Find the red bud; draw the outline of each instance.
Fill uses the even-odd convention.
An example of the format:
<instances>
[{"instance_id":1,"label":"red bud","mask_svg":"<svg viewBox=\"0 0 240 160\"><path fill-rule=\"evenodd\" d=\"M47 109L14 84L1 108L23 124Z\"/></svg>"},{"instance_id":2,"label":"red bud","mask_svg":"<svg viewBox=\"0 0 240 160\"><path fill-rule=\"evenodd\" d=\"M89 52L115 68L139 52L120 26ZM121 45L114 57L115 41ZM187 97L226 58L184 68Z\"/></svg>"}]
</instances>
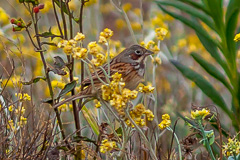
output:
<instances>
[{"instance_id":1,"label":"red bud","mask_svg":"<svg viewBox=\"0 0 240 160\"><path fill-rule=\"evenodd\" d=\"M10 20L11 24L17 24L17 20L13 18Z\"/></svg>"},{"instance_id":2,"label":"red bud","mask_svg":"<svg viewBox=\"0 0 240 160\"><path fill-rule=\"evenodd\" d=\"M39 7L34 7L33 9L34 13L38 13L39 11Z\"/></svg>"}]
</instances>

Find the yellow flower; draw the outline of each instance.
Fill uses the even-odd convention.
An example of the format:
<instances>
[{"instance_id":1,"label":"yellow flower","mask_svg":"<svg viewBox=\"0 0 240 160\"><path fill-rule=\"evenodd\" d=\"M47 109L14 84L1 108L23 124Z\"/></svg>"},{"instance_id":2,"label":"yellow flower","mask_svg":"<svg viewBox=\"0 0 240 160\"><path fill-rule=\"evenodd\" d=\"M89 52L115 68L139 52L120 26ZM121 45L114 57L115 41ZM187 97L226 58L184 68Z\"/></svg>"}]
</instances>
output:
<instances>
[{"instance_id":1,"label":"yellow flower","mask_svg":"<svg viewBox=\"0 0 240 160\"><path fill-rule=\"evenodd\" d=\"M52 3L51 1L45 1L44 3L44 7L45 8L41 9L41 13L45 13L49 12L50 9L53 8Z\"/></svg>"},{"instance_id":2,"label":"yellow flower","mask_svg":"<svg viewBox=\"0 0 240 160\"><path fill-rule=\"evenodd\" d=\"M115 148L117 148L116 142L112 141L108 141L108 139L104 139L101 143L100 148L100 152L105 153L109 151L111 151Z\"/></svg>"},{"instance_id":3,"label":"yellow flower","mask_svg":"<svg viewBox=\"0 0 240 160\"><path fill-rule=\"evenodd\" d=\"M99 101L95 99L94 101L95 105L96 108L100 108L101 106L101 105L100 101Z\"/></svg>"},{"instance_id":4,"label":"yellow flower","mask_svg":"<svg viewBox=\"0 0 240 160\"><path fill-rule=\"evenodd\" d=\"M76 36L74 38L75 41L83 41L81 40L85 39L85 35L81 33L78 32Z\"/></svg>"},{"instance_id":5,"label":"yellow flower","mask_svg":"<svg viewBox=\"0 0 240 160\"><path fill-rule=\"evenodd\" d=\"M97 67L103 65L106 61L106 59L104 55L99 53L99 54L96 55L96 58L91 60L92 63Z\"/></svg>"},{"instance_id":6,"label":"yellow flower","mask_svg":"<svg viewBox=\"0 0 240 160\"><path fill-rule=\"evenodd\" d=\"M154 116L151 110L147 109L149 110L145 110L144 113L146 116L148 121L153 121Z\"/></svg>"},{"instance_id":7,"label":"yellow flower","mask_svg":"<svg viewBox=\"0 0 240 160\"><path fill-rule=\"evenodd\" d=\"M66 40L62 40L58 43L57 47L60 48L64 48L65 45L67 45L67 41Z\"/></svg>"},{"instance_id":8,"label":"yellow flower","mask_svg":"<svg viewBox=\"0 0 240 160\"><path fill-rule=\"evenodd\" d=\"M57 87L61 89L64 88L65 84L66 83L62 82L56 80L52 80L51 83L51 84L53 88Z\"/></svg>"},{"instance_id":9,"label":"yellow flower","mask_svg":"<svg viewBox=\"0 0 240 160\"><path fill-rule=\"evenodd\" d=\"M239 33L235 35L234 40L236 42L240 41L240 33Z\"/></svg>"},{"instance_id":10,"label":"yellow flower","mask_svg":"<svg viewBox=\"0 0 240 160\"><path fill-rule=\"evenodd\" d=\"M160 50L156 44L155 46L150 50L154 52L154 54L157 54Z\"/></svg>"},{"instance_id":11,"label":"yellow flower","mask_svg":"<svg viewBox=\"0 0 240 160\"><path fill-rule=\"evenodd\" d=\"M132 22L131 25L132 29L137 31L141 30L141 24L137 22Z\"/></svg>"},{"instance_id":12,"label":"yellow flower","mask_svg":"<svg viewBox=\"0 0 240 160\"><path fill-rule=\"evenodd\" d=\"M117 29L122 29L126 26L125 21L121 19L117 19L115 22L115 25Z\"/></svg>"},{"instance_id":13,"label":"yellow flower","mask_svg":"<svg viewBox=\"0 0 240 160\"><path fill-rule=\"evenodd\" d=\"M59 105L58 110L60 110L62 112L66 112L68 108L67 104L64 104L60 106Z\"/></svg>"},{"instance_id":14,"label":"yellow flower","mask_svg":"<svg viewBox=\"0 0 240 160\"><path fill-rule=\"evenodd\" d=\"M73 49L72 45L67 44L69 45L64 46L63 51L68 55L72 54L73 50Z\"/></svg>"},{"instance_id":15,"label":"yellow flower","mask_svg":"<svg viewBox=\"0 0 240 160\"><path fill-rule=\"evenodd\" d=\"M22 116L21 115L20 120L17 124L18 126L23 127L23 124L24 126L27 122L27 118L26 118Z\"/></svg>"},{"instance_id":16,"label":"yellow flower","mask_svg":"<svg viewBox=\"0 0 240 160\"><path fill-rule=\"evenodd\" d=\"M208 115L210 114L210 110L204 108L201 110L197 110L193 111L192 109L191 114L192 119L203 119Z\"/></svg>"},{"instance_id":17,"label":"yellow flower","mask_svg":"<svg viewBox=\"0 0 240 160\"><path fill-rule=\"evenodd\" d=\"M111 99L112 91L110 86L106 85L102 85L101 88L102 92L102 96L103 100L106 100L107 101Z\"/></svg>"},{"instance_id":18,"label":"yellow flower","mask_svg":"<svg viewBox=\"0 0 240 160\"><path fill-rule=\"evenodd\" d=\"M164 39L168 32L168 30L164 28L156 28L155 31L157 39L161 40L165 40Z\"/></svg>"},{"instance_id":19,"label":"yellow flower","mask_svg":"<svg viewBox=\"0 0 240 160\"><path fill-rule=\"evenodd\" d=\"M89 6L93 5L97 3L97 0L88 0L87 2L86 0L85 6Z\"/></svg>"},{"instance_id":20,"label":"yellow flower","mask_svg":"<svg viewBox=\"0 0 240 160\"><path fill-rule=\"evenodd\" d=\"M113 79L113 81L118 82L121 80L122 76L122 74L120 74L117 72L111 76Z\"/></svg>"},{"instance_id":21,"label":"yellow flower","mask_svg":"<svg viewBox=\"0 0 240 160\"><path fill-rule=\"evenodd\" d=\"M142 15L141 14L141 9L140 8L136 8L132 11L138 16Z\"/></svg>"},{"instance_id":22,"label":"yellow flower","mask_svg":"<svg viewBox=\"0 0 240 160\"><path fill-rule=\"evenodd\" d=\"M158 125L161 130L162 130L170 126L171 124L170 116L168 114L164 114L163 116L162 114L162 122Z\"/></svg>"},{"instance_id":23,"label":"yellow flower","mask_svg":"<svg viewBox=\"0 0 240 160\"><path fill-rule=\"evenodd\" d=\"M122 9L126 12L128 12L130 9L131 11L132 5L131 3L125 3L122 7Z\"/></svg>"},{"instance_id":24,"label":"yellow flower","mask_svg":"<svg viewBox=\"0 0 240 160\"><path fill-rule=\"evenodd\" d=\"M170 120L170 118L169 114L163 114L162 117L163 120Z\"/></svg>"},{"instance_id":25,"label":"yellow flower","mask_svg":"<svg viewBox=\"0 0 240 160\"><path fill-rule=\"evenodd\" d=\"M85 48L75 47L77 48L73 48L74 54L73 53L73 58L82 59L86 58L87 56L87 49Z\"/></svg>"},{"instance_id":26,"label":"yellow flower","mask_svg":"<svg viewBox=\"0 0 240 160\"><path fill-rule=\"evenodd\" d=\"M160 58L158 57L156 57L152 59L152 63L160 65L162 62Z\"/></svg>"},{"instance_id":27,"label":"yellow flower","mask_svg":"<svg viewBox=\"0 0 240 160\"><path fill-rule=\"evenodd\" d=\"M20 107L19 105L18 109L15 110L15 113L18 114L20 113L23 114L25 113L25 108L24 107Z\"/></svg>"},{"instance_id":28,"label":"yellow flower","mask_svg":"<svg viewBox=\"0 0 240 160\"><path fill-rule=\"evenodd\" d=\"M103 44L107 43L107 39L103 36L99 36L99 41L97 41L101 44Z\"/></svg>"},{"instance_id":29,"label":"yellow flower","mask_svg":"<svg viewBox=\"0 0 240 160\"><path fill-rule=\"evenodd\" d=\"M144 113L145 109L145 108L143 104L140 104L136 105L134 109L134 113L138 116L140 116Z\"/></svg>"},{"instance_id":30,"label":"yellow flower","mask_svg":"<svg viewBox=\"0 0 240 160\"><path fill-rule=\"evenodd\" d=\"M145 48L146 46L146 49L151 49L155 44L155 42L151 40L146 44Z\"/></svg>"},{"instance_id":31,"label":"yellow flower","mask_svg":"<svg viewBox=\"0 0 240 160\"><path fill-rule=\"evenodd\" d=\"M31 99L31 98L27 93L21 94L23 93L15 93L15 97L16 95L20 101L28 101L26 100L30 101Z\"/></svg>"},{"instance_id":32,"label":"yellow flower","mask_svg":"<svg viewBox=\"0 0 240 160\"><path fill-rule=\"evenodd\" d=\"M179 48L182 48L186 46L187 44L187 40L185 39L181 39L179 40L178 40L177 44Z\"/></svg>"},{"instance_id":33,"label":"yellow flower","mask_svg":"<svg viewBox=\"0 0 240 160\"><path fill-rule=\"evenodd\" d=\"M239 140L236 139L236 137L232 139L230 138L228 139L228 143L223 145L222 148L223 146L223 150L222 150L224 155L228 157L231 156L238 155L240 152L240 144Z\"/></svg>"},{"instance_id":34,"label":"yellow flower","mask_svg":"<svg viewBox=\"0 0 240 160\"><path fill-rule=\"evenodd\" d=\"M138 88L139 90L139 92L146 93L152 93L155 88L156 87L152 87L152 83L151 85L150 83L146 86L142 84L140 84Z\"/></svg>"},{"instance_id":35,"label":"yellow flower","mask_svg":"<svg viewBox=\"0 0 240 160\"><path fill-rule=\"evenodd\" d=\"M94 42L90 42L88 45L88 47L89 53L93 55L93 56L97 56L97 54L99 54L102 50L102 48L95 42L97 41L92 41Z\"/></svg>"},{"instance_id":36,"label":"yellow flower","mask_svg":"<svg viewBox=\"0 0 240 160\"><path fill-rule=\"evenodd\" d=\"M7 129L10 129L14 130L15 129L13 120L9 120L7 125Z\"/></svg>"},{"instance_id":37,"label":"yellow flower","mask_svg":"<svg viewBox=\"0 0 240 160\"><path fill-rule=\"evenodd\" d=\"M1 6L0 8L0 24L1 22L4 26L5 25L9 23L9 16Z\"/></svg>"},{"instance_id":38,"label":"yellow flower","mask_svg":"<svg viewBox=\"0 0 240 160\"><path fill-rule=\"evenodd\" d=\"M102 31L104 32L100 32L100 36L102 36L106 38L107 39L111 38L113 35L113 31L107 28L106 28Z\"/></svg>"},{"instance_id":39,"label":"yellow flower","mask_svg":"<svg viewBox=\"0 0 240 160\"><path fill-rule=\"evenodd\" d=\"M9 106L9 111L12 112L13 110L13 105Z\"/></svg>"}]
</instances>

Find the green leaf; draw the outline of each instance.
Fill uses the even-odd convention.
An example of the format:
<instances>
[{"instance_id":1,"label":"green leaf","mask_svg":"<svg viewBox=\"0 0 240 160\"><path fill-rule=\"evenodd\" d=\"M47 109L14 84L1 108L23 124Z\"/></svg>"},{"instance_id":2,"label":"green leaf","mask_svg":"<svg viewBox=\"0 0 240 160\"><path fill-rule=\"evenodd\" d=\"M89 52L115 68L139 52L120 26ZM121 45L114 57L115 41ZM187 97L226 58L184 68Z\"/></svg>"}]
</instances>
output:
<instances>
[{"instance_id":1,"label":"green leaf","mask_svg":"<svg viewBox=\"0 0 240 160\"><path fill-rule=\"evenodd\" d=\"M202 11L208 15L210 15L209 11L205 8L203 4L196 2L192 0L179 0L190 5L196 8L197 9L201 10Z\"/></svg>"},{"instance_id":2,"label":"green leaf","mask_svg":"<svg viewBox=\"0 0 240 160\"><path fill-rule=\"evenodd\" d=\"M226 78L215 66L208 62L199 55L200 54L195 53L191 53L191 55L195 60L196 61L212 76L224 84L227 89L228 87L228 89L233 95L233 92L232 87L231 87L226 79Z\"/></svg>"},{"instance_id":3,"label":"green leaf","mask_svg":"<svg viewBox=\"0 0 240 160\"><path fill-rule=\"evenodd\" d=\"M51 105L53 104L53 99L51 98L47 98L43 100L40 101L43 103L47 103Z\"/></svg>"},{"instance_id":4,"label":"green leaf","mask_svg":"<svg viewBox=\"0 0 240 160\"><path fill-rule=\"evenodd\" d=\"M210 13L212 17L215 22L215 26L218 27L219 27L220 30L221 27L225 27L223 25L223 13L222 2L219 0L204 0L204 3Z\"/></svg>"},{"instance_id":5,"label":"green leaf","mask_svg":"<svg viewBox=\"0 0 240 160\"><path fill-rule=\"evenodd\" d=\"M238 0L231 0L228 5L226 15L225 17L226 25L225 31L226 39L230 56L233 56L232 61L235 61L236 57L236 49L235 42L233 41L235 34L237 26L238 21L238 17L240 9L240 1Z\"/></svg>"},{"instance_id":6,"label":"green leaf","mask_svg":"<svg viewBox=\"0 0 240 160\"><path fill-rule=\"evenodd\" d=\"M166 8L162 7L160 3L157 3L158 5L162 10L163 11L173 17L179 20L186 25L193 29L198 33L202 35L202 36L213 44L215 45L213 46L219 46L219 42L216 42L218 41L212 39L209 35L203 28L195 19L194 21L194 17L192 20L187 19L187 18L182 16L178 14L165 9Z\"/></svg>"},{"instance_id":7,"label":"green leaf","mask_svg":"<svg viewBox=\"0 0 240 160\"><path fill-rule=\"evenodd\" d=\"M76 81L73 81L65 85L63 89L62 89L57 97L57 99L58 99L66 94L74 89L76 85Z\"/></svg>"},{"instance_id":8,"label":"green leaf","mask_svg":"<svg viewBox=\"0 0 240 160\"><path fill-rule=\"evenodd\" d=\"M209 145L212 145L214 143L215 139L214 131L212 130L206 131L205 129L204 133L205 135L209 140Z\"/></svg>"},{"instance_id":9,"label":"green leaf","mask_svg":"<svg viewBox=\"0 0 240 160\"><path fill-rule=\"evenodd\" d=\"M198 18L203 22L208 25L211 29L215 30L214 23L213 25L213 20L209 18L210 17L205 14L201 12L195 8L185 4L185 3L178 1L160 0L162 1L157 1L155 2L162 4L160 5L165 5L174 7L180 10L185 12L194 17Z\"/></svg>"},{"instance_id":10,"label":"green leaf","mask_svg":"<svg viewBox=\"0 0 240 160\"><path fill-rule=\"evenodd\" d=\"M181 64L175 60L171 60L171 63L186 77L195 83L203 92L204 93L216 104L226 113L230 116L232 116L232 114L229 110L224 100L216 89L201 75L197 73L191 69Z\"/></svg>"},{"instance_id":11,"label":"green leaf","mask_svg":"<svg viewBox=\"0 0 240 160\"><path fill-rule=\"evenodd\" d=\"M83 114L86 120L91 127L93 131L96 135L99 135L100 132L98 126L97 122L95 120L88 110L85 106L83 106L82 111Z\"/></svg>"},{"instance_id":12,"label":"green leaf","mask_svg":"<svg viewBox=\"0 0 240 160\"><path fill-rule=\"evenodd\" d=\"M40 34L35 35L40 37L47 38L51 38L52 41L55 37L62 37L60 35L56 35L51 32L51 27L50 27L48 32L44 32Z\"/></svg>"},{"instance_id":13,"label":"green leaf","mask_svg":"<svg viewBox=\"0 0 240 160\"><path fill-rule=\"evenodd\" d=\"M30 85L34 83L36 83L41 80L47 81L46 80L46 78L44 77L38 76L40 77L32 78L30 81L26 82L20 82L24 85Z\"/></svg>"},{"instance_id":14,"label":"green leaf","mask_svg":"<svg viewBox=\"0 0 240 160\"><path fill-rule=\"evenodd\" d=\"M224 70L227 75L228 75L229 79L231 79L231 73L229 68L225 61L222 59L219 53L216 45L210 41L200 34L198 33L196 33L198 37L202 44L205 48L218 63Z\"/></svg>"},{"instance_id":15,"label":"green leaf","mask_svg":"<svg viewBox=\"0 0 240 160\"><path fill-rule=\"evenodd\" d=\"M62 7L63 12L67 14L68 16L69 14L66 4L61 0L61 4L59 1L59 0L54 0L54 1L58 6L60 9ZM78 19L76 17L75 19L72 13L70 13L71 16L73 20L77 23L78 23Z\"/></svg>"}]
</instances>

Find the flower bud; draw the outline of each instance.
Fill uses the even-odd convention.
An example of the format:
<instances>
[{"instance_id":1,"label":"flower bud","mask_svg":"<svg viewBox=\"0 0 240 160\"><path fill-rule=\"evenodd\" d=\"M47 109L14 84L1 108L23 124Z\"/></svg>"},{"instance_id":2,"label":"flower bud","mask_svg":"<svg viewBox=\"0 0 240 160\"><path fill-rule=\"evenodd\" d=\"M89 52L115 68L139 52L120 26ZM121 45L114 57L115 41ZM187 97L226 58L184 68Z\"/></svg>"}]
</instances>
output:
<instances>
[{"instance_id":1,"label":"flower bud","mask_svg":"<svg viewBox=\"0 0 240 160\"><path fill-rule=\"evenodd\" d=\"M39 9L43 9L45 5L42 3L41 2L38 6Z\"/></svg>"},{"instance_id":2,"label":"flower bud","mask_svg":"<svg viewBox=\"0 0 240 160\"><path fill-rule=\"evenodd\" d=\"M15 19L13 18L10 20L11 24L17 24L18 21Z\"/></svg>"},{"instance_id":3,"label":"flower bud","mask_svg":"<svg viewBox=\"0 0 240 160\"><path fill-rule=\"evenodd\" d=\"M20 27L16 26L18 27L13 27L12 30L14 32L23 30L22 29L22 27Z\"/></svg>"},{"instance_id":4,"label":"flower bud","mask_svg":"<svg viewBox=\"0 0 240 160\"><path fill-rule=\"evenodd\" d=\"M38 13L39 11L39 7L34 7L33 9L34 13Z\"/></svg>"}]
</instances>

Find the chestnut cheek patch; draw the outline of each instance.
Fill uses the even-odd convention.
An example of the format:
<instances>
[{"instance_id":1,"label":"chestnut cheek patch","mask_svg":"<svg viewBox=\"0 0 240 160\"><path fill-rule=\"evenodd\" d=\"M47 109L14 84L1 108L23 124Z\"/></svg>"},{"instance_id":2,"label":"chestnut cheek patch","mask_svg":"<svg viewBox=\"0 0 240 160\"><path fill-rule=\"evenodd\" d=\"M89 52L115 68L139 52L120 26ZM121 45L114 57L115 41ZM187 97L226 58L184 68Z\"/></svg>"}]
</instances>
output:
<instances>
[{"instance_id":1,"label":"chestnut cheek patch","mask_svg":"<svg viewBox=\"0 0 240 160\"><path fill-rule=\"evenodd\" d=\"M134 53L130 54L131 58L131 59L135 60L138 60L139 58L140 56L141 58L141 55L137 55Z\"/></svg>"}]
</instances>

